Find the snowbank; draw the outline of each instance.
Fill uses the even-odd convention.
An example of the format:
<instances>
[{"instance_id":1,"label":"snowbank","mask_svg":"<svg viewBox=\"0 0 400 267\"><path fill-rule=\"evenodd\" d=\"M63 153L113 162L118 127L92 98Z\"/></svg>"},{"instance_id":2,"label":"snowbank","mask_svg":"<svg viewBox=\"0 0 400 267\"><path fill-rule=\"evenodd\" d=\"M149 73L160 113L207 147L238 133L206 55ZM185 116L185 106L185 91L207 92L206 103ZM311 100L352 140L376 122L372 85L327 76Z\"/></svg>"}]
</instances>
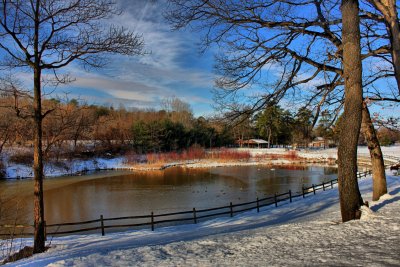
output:
<instances>
[{"instance_id":1,"label":"snowbank","mask_svg":"<svg viewBox=\"0 0 400 267\"><path fill-rule=\"evenodd\" d=\"M157 229L153 232L147 230L110 234L103 237L98 235L80 235L50 239L51 247L47 252L6 266L260 266L385 266L400 266L400 180L398 176L388 176L389 193L377 202L371 202L371 192L372 182L370 177L359 182L364 199L370 202L371 209L363 209L363 215L361 220L341 224L338 200L338 191L335 189L319 193L315 196L309 196L305 199L298 198L291 204L287 203L277 208L271 207L262 209L260 213L252 211L230 218L221 218L200 223L196 225L186 225Z\"/></svg>"},{"instance_id":2,"label":"snowbank","mask_svg":"<svg viewBox=\"0 0 400 267\"><path fill-rule=\"evenodd\" d=\"M128 167L124 163L124 157L119 157L117 158L97 158L89 160L78 160L66 161L64 166L59 166L52 164L45 164L44 168L44 172L45 176L49 177L53 177L67 175L72 175L82 173L88 171L102 170L109 169L124 169ZM6 164L6 178L14 179L17 178L24 178L33 177L33 172L31 166L24 165L20 164Z\"/></svg>"},{"instance_id":3,"label":"snowbank","mask_svg":"<svg viewBox=\"0 0 400 267\"><path fill-rule=\"evenodd\" d=\"M262 164L281 165L297 163L305 163L300 160L296 162L285 159L269 159L266 161L255 161L254 159L247 162L238 161L226 162L194 161L171 163L161 166L156 167L144 165L139 165L133 166L125 163L125 157L119 157L115 158L97 158L89 160L78 160L66 161L63 166L57 166L53 164L46 164L44 172L46 177L52 177L66 175L73 175L90 171L112 169L141 170L155 170L164 169L173 166L184 166L190 168L205 168L227 166L241 166ZM308 159L310 163L324 162L331 161L337 158L337 148L331 148L320 150L303 150L298 152L298 156L302 158ZM6 177L11 179L20 178L33 177L32 167L19 164L5 164L6 168ZM239 151L249 151L252 157L268 154L281 155L285 155L288 151L282 148L260 149L256 149L240 148ZM400 158L400 146L394 146L390 147L381 147L385 156L394 156ZM369 152L367 147L359 147L358 152L359 156L369 157Z\"/></svg>"}]
</instances>

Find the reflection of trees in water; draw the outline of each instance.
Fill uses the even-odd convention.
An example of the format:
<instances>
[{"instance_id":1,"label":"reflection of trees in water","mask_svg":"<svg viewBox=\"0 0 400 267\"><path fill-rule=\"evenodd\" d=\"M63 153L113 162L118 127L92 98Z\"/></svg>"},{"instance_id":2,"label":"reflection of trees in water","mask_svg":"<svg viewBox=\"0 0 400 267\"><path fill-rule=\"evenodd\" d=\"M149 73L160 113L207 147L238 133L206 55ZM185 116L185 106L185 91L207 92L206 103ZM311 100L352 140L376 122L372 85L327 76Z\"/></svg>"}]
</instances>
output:
<instances>
[{"instance_id":1,"label":"reflection of trees in water","mask_svg":"<svg viewBox=\"0 0 400 267\"><path fill-rule=\"evenodd\" d=\"M335 167L325 167L324 170L324 175L337 175L338 169Z\"/></svg>"},{"instance_id":2,"label":"reflection of trees in water","mask_svg":"<svg viewBox=\"0 0 400 267\"><path fill-rule=\"evenodd\" d=\"M13 225L14 223L21 224L28 224L34 218L30 218L28 211L26 213L27 207L32 208L32 205L28 205L29 203L26 199L22 198L23 199L16 197L5 199L0 199L0 225Z\"/></svg>"},{"instance_id":3,"label":"reflection of trees in water","mask_svg":"<svg viewBox=\"0 0 400 267\"><path fill-rule=\"evenodd\" d=\"M277 168L289 170L307 170L309 167L305 165L286 165L288 166L283 165L281 166L277 166L275 167L274 165L274 168Z\"/></svg>"}]
</instances>

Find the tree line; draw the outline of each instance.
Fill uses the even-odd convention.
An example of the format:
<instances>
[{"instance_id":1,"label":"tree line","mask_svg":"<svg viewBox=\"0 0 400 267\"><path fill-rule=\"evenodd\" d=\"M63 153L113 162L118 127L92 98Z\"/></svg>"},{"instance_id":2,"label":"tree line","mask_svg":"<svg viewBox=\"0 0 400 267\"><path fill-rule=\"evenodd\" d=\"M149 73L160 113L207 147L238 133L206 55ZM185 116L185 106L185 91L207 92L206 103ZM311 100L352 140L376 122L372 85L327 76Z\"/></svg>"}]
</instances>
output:
<instances>
[{"instance_id":1,"label":"tree line","mask_svg":"<svg viewBox=\"0 0 400 267\"><path fill-rule=\"evenodd\" d=\"M314 138L321 137L336 143L339 137L338 123L340 119L333 123L331 114L327 111L322 112L318 122L313 126L315 115L310 109L302 108L295 112L281 108L279 105L270 106L248 119L231 122L225 116L208 118L193 116L190 105L174 97L162 101L161 110L147 109L149 110L129 109L122 106L117 108L92 105L81 103L77 100L48 99L43 101L43 110L52 110L43 121L43 148L44 154L47 159L57 160L67 158L112 155L117 155L132 151L138 154L159 152L180 151L197 145L204 148L223 147L232 147L237 146L237 140L242 139L259 138L267 140L270 146L293 146L306 148ZM5 146L13 147L18 146L30 147L33 143L32 118L28 117L30 104L28 97L18 97L18 109L25 114L25 119L15 113L15 97L3 92L0 101L0 156ZM400 140L399 132L382 126L378 131L379 139L383 145L389 145ZM32 163L34 155L29 153L25 156L26 163ZM358 144L366 144L365 139L360 135ZM24 158L19 154L19 160Z\"/></svg>"},{"instance_id":2,"label":"tree line","mask_svg":"<svg viewBox=\"0 0 400 267\"><path fill-rule=\"evenodd\" d=\"M201 117L195 118L188 104L176 98L164 100L170 104L166 105L164 102L162 109L158 110L151 109L145 110L133 109L129 110L122 106L117 108L84 104L74 99L66 101L55 99L43 100L43 109L52 111L43 119L43 151L46 158L58 159L62 157L75 157L111 154L120 154L129 150L138 153L178 151L197 145L206 148L228 146L234 145L234 134L229 125L218 120ZM4 94L0 98L0 153L5 145L10 146L32 146L34 138L33 130L31 126L33 118L27 116L22 118L14 112L15 97ZM30 113L30 108L29 98L20 98L18 106L26 115Z\"/></svg>"}]
</instances>

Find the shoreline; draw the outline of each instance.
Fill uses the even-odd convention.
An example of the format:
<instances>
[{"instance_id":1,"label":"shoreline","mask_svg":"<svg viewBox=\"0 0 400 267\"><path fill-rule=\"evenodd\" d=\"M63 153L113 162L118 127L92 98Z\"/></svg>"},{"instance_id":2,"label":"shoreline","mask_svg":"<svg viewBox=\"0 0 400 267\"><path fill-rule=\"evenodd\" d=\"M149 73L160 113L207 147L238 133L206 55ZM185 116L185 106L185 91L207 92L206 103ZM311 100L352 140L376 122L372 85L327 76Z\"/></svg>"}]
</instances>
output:
<instances>
[{"instance_id":1,"label":"shoreline","mask_svg":"<svg viewBox=\"0 0 400 267\"><path fill-rule=\"evenodd\" d=\"M133 167L133 170L143 171L160 170L164 170L170 168L176 167L193 169L214 168L223 167L246 166L257 166L261 165L266 166L276 166L299 165L320 164L334 166L337 164L331 160L311 160L304 158L293 160L283 159L282 159L266 160L234 161L220 161L204 160L200 160L193 162L185 162L169 163L156 167L148 167L144 166L138 167Z\"/></svg>"},{"instance_id":2,"label":"shoreline","mask_svg":"<svg viewBox=\"0 0 400 267\"><path fill-rule=\"evenodd\" d=\"M241 166L289 166L312 165L319 164L317 165L337 166L335 162L330 159L301 158L294 160L290 160L282 158L284 159L264 160L256 160L252 159L248 161L242 161L238 160L230 161L223 161L204 159L206 160L197 160L182 162L176 162L161 164L138 164L134 165L122 164L117 164L116 166L112 166L101 168L87 168L75 171L76 172L63 172L57 171L55 175L45 174L45 177L50 179L55 178L73 176L83 176L102 171L136 171L140 172L157 171L163 171L175 167L179 168L198 169ZM21 180L32 179L34 176L18 176L14 177L6 177L2 180ZM27 169L31 168L28 166L23 166Z\"/></svg>"},{"instance_id":3,"label":"shoreline","mask_svg":"<svg viewBox=\"0 0 400 267\"><path fill-rule=\"evenodd\" d=\"M259 165L280 166L319 164L324 164L332 166L336 166L336 159L337 149L313 150L298 151L296 158L288 158L286 151L282 149L273 149L234 149L237 151L248 151L251 155L250 159L245 161L239 160L198 159L165 163L151 164L144 163L138 164L128 163L124 156L113 158L102 158L98 157L84 160L80 159L69 161L64 161L64 166L58 166L52 163L46 164L44 172L45 177L50 178L87 175L99 171L112 171L116 170L125 171L162 171L173 167L198 169L210 168L240 166L254 166ZM0 180L20 180L33 178L32 167L27 165L7 163L5 167L5 177ZM389 161L389 163L395 164L394 160L390 157L400 158L400 147L384 147L383 150L385 156L385 161ZM367 148L359 147L358 155L360 159L359 163L361 167L368 166L369 156Z\"/></svg>"}]
</instances>

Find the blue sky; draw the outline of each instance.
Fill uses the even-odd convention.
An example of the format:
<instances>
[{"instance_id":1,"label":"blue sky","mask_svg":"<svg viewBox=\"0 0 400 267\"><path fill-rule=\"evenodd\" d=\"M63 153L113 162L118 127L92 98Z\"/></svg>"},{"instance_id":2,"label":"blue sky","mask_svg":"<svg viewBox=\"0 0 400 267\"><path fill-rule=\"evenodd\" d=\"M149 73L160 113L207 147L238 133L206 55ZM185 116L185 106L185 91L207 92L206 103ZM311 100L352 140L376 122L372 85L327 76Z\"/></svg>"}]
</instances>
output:
<instances>
[{"instance_id":1,"label":"blue sky","mask_svg":"<svg viewBox=\"0 0 400 267\"><path fill-rule=\"evenodd\" d=\"M122 104L126 107L145 108L153 108L157 109L161 107L161 102L164 98L177 97L190 104L196 116L213 114L212 90L214 83L215 74L213 72L214 54L218 49L212 47L204 53L200 53L200 35L189 30L183 31L172 31L162 16L165 0L117 0L118 4L125 13L112 19L113 24L120 25L142 34L145 42L146 55L138 57L114 56L108 58L110 62L104 68L87 71L77 64L71 64L63 70L76 80L69 84L60 86L55 90L51 88L44 88L44 91L61 96L67 94L69 98L77 98L90 104L104 105L118 107ZM31 87L32 73L19 73L20 78L26 82L27 88ZM257 87L246 94L257 93ZM280 71L271 66L271 72ZM311 83L306 87L314 87ZM398 105L393 111L398 110ZM381 107L377 107L378 112Z\"/></svg>"},{"instance_id":2,"label":"blue sky","mask_svg":"<svg viewBox=\"0 0 400 267\"><path fill-rule=\"evenodd\" d=\"M86 71L77 65L71 65L66 70L76 79L73 83L59 87L56 92L63 94L68 93L68 98L78 98L94 104L118 106L122 103L125 107L148 108L159 108L161 99L172 97L177 97L186 102L190 103L195 115L207 115L212 113L212 95L210 91L213 86L213 75L212 71L213 59L212 51L201 54L198 45L200 39L195 33L171 31L170 26L164 21L161 5L155 1L139 1L119 0L118 3L124 11L122 15L113 19L112 23L123 26L142 34L145 42L146 55L138 57L115 56L109 57L109 64L102 69Z\"/></svg>"}]
</instances>

